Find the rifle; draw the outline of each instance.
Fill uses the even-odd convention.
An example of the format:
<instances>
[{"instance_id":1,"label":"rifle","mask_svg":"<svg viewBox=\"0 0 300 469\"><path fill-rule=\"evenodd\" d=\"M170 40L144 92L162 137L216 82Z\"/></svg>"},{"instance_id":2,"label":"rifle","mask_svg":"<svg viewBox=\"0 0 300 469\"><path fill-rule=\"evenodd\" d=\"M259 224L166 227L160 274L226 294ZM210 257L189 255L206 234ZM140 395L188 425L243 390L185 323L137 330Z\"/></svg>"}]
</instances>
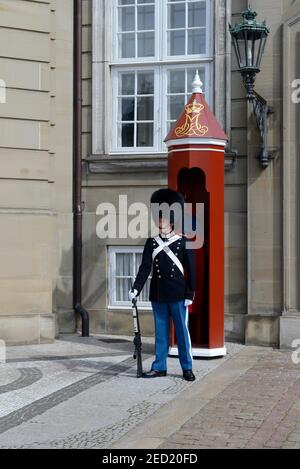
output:
<instances>
[{"instance_id":1,"label":"rifle","mask_svg":"<svg viewBox=\"0 0 300 469\"><path fill-rule=\"evenodd\" d=\"M138 378L142 377L143 373L142 362L142 344L140 327L139 318L139 314L137 306L137 300L135 297L132 301L133 322L134 326L134 332L135 334L133 342L135 347L134 352L133 358L137 360L137 378ZM133 292L133 287L132 290Z\"/></svg>"}]
</instances>

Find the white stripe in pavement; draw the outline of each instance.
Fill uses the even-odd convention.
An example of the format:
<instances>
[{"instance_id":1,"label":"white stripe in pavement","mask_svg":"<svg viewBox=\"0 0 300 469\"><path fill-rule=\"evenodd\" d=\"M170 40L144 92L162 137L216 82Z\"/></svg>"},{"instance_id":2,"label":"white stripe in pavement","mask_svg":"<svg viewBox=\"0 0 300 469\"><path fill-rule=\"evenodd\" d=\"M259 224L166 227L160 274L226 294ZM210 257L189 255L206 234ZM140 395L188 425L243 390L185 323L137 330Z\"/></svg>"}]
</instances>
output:
<instances>
[{"instance_id":1,"label":"white stripe in pavement","mask_svg":"<svg viewBox=\"0 0 300 469\"><path fill-rule=\"evenodd\" d=\"M7 363L0 366L0 373L7 373L8 368L18 371L18 368L35 367L42 371L43 377L38 381L24 388L7 392L0 395L0 417L3 417L11 413L37 401L81 380L108 368L121 362L127 357L123 355L122 356L104 357L94 357L86 359L77 358L66 360L69 366L78 361L82 362L86 361L87 367L80 366L80 364L69 369L65 367L61 360L50 361L40 361L36 362L32 361L24 363ZM95 362L99 365L99 369L88 368L89 362Z\"/></svg>"},{"instance_id":2,"label":"white stripe in pavement","mask_svg":"<svg viewBox=\"0 0 300 469\"><path fill-rule=\"evenodd\" d=\"M193 363L193 361L192 346L191 341L188 325L189 313L189 309L187 305L186 310L186 322L185 320L187 331L189 342L189 348L190 356Z\"/></svg>"}]
</instances>

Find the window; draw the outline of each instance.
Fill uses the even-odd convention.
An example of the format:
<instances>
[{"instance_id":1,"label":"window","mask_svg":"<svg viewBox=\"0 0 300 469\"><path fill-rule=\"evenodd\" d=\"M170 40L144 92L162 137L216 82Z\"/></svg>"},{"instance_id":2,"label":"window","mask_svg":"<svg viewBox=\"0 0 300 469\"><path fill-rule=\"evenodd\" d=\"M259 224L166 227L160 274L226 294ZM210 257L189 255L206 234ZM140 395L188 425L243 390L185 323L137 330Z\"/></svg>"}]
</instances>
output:
<instances>
[{"instance_id":1,"label":"window","mask_svg":"<svg viewBox=\"0 0 300 469\"><path fill-rule=\"evenodd\" d=\"M196 70L200 72L207 101L210 102L211 67L211 0L114 0L114 33L113 50L114 60L111 66L113 111L112 140L111 149L112 153L132 152L142 153L165 152L166 148L163 141L170 127L178 118L191 92L191 87Z\"/></svg>"},{"instance_id":2,"label":"window","mask_svg":"<svg viewBox=\"0 0 300 469\"><path fill-rule=\"evenodd\" d=\"M117 13L116 20L118 25L117 38L117 56L122 59L146 57L155 57L155 0L117 0L116 13Z\"/></svg>"},{"instance_id":3,"label":"window","mask_svg":"<svg viewBox=\"0 0 300 469\"><path fill-rule=\"evenodd\" d=\"M158 152L165 151L165 145L163 141L172 125L179 117L192 91L192 83L197 69L204 85L203 89L206 99L210 104L210 66L202 63L198 65L190 64L162 66L151 68L146 67L133 69L115 68L113 72L114 91L113 126L113 132L112 151L117 153L122 152Z\"/></svg>"},{"instance_id":4,"label":"window","mask_svg":"<svg viewBox=\"0 0 300 469\"><path fill-rule=\"evenodd\" d=\"M118 131L118 147L126 148L127 147L154 147L154 141L154 70L143 70L141 71L127 71L119 73L118 81L119 93L117 97L118 115L117 121Z\"/></svg>"},{"instance_id":5,"label":"window","mask_svg":"<svg viewBox=\"0 0 300 469\"><path fill-rule=\"evenodd\" d=\"M109 247L109 262L110 266L109 285L109 306L113 307L130 308L132 303L128 299L128 293L137 274L142 258L143 248L138 247L134 248L118 247ZM146 283L139 297L139 305L143 307L150 307L149 296L150 278Z\"/></svg>"},{"instance_id":6,"label":"window","mask_svg":"<svg viewBox=\"0 0 300 469\"><path fill-rule=\"evenodd\" d=\"M207 30L208 20L207 16L208 10L206 1L176 0L169 0L167 3L167 56L175 56L200 55L205 54L207 49Z\"/></svg>"}]
</instances>

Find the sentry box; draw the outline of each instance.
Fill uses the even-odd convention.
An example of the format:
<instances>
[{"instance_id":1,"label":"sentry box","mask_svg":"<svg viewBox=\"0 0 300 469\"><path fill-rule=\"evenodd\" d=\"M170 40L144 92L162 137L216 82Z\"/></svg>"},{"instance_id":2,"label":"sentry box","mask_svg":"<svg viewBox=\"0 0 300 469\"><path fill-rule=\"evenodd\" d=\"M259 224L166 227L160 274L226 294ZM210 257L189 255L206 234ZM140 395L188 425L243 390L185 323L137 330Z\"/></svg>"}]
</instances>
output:
<instances>
[{"instance_id":1,"label":"sentry box","mask_svg":"<svg viewBox=\"0 0 300 469\"><path fill-rule=\"evenodd\" d=\"M181 193L190 205L193 218L196 210L196 204L204 204L204 226L202 247L195 249L197 280L196 293L193 305L189 307L189 325L192 344L193 357L220 357L226 355L226 349L224 343L224 171L225 149L228 139L209 107L204 97L201 81L197 72L193 85L193 92L180 117L169 133L165 141L168 148L168 187ZM170 346L169 355L178 355L173 324L171 328Z\"/></svg>"}]
</instances>

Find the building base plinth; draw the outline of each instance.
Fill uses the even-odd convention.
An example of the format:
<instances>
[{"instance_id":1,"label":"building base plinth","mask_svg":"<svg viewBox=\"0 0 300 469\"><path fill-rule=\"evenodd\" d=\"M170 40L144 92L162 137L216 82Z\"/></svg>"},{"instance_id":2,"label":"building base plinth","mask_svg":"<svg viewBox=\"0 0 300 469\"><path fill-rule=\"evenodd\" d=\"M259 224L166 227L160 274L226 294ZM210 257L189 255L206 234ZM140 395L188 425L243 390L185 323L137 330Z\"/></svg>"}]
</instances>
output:
<instances>
[{"instance_id":1,"label":"building base plinth","mask_svg":"<svg viewBox=\"0 0 300 469\"><path fill-rule=\"evenodd\" d=\"M222 357L226 355L227 351L226 352L226 347L218 348L210 348L212 349L206 348L198 348L194 347L196 348L192 348L192 353L194 358L211 358ZM178 357L178 348L176 347L170 347L169 350L169 356L174 356Z\"/></svg>"}]
</instances>

